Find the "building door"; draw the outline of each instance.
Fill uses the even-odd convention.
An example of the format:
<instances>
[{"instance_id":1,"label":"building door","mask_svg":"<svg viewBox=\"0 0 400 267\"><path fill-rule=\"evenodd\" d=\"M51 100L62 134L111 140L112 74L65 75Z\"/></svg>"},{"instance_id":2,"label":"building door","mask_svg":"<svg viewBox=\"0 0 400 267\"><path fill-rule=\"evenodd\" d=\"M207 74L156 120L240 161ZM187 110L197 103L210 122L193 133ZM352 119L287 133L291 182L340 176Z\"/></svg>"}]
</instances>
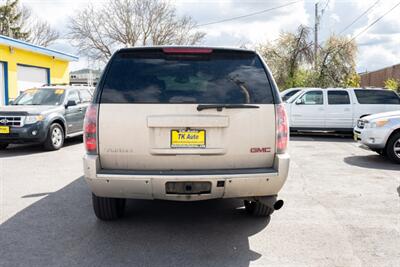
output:
<instances>
[{"instance_id":1,"label":"building door","mask_svg":"<svg viewBox=\"0 0 400 267\"><path fill-rule=\"evenodd\" d=\"M17 65L17 81L18 95L25 90L28 89L35 87L43 86L43 85L48 83L48 69L44 68L35 67L22 65Z\"/></svg>"},{"instance_id":2,"label":"building door","mask_svg":"<svg viewBox=\"0 0 400 267\"><path fill-rule=\"evenodd\" d=\"M6 94L5 89L6 91L5 80L5 68L4 63L0 62L0 106L1 106L5 105L5 98Z\"/></svg>"}]
</instances>

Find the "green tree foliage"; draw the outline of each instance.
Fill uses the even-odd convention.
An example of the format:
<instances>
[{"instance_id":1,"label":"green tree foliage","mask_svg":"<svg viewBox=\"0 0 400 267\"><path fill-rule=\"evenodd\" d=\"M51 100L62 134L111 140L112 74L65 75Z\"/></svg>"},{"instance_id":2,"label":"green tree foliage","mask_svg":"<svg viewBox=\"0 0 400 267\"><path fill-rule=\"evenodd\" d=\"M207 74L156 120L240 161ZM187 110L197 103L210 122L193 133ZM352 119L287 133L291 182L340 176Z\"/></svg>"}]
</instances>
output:
<instances>
[{"instance_id":1,"label":"green tree foliage","mask_svg":"<svg viewBox=\"0 0 400 267\"><path fill-rule=\"evenodd\" d=\"M26 40L29 36L29 31L24 31L25 16L23 9L20 8L19 4L19 0L15 0L13 1L7 0L4 5L0 6L0 34L3 35L18 39Z\"/></svg>"},{"instance_id":2,"label":"green tree foliage","mask_svg":"<svg viewBox=\"0 0 400 267\"><path fill-rule=\"evenodd\" d=\"M360 75L356 74L358 73L352 73L354 74L350 75L349 76L345 82L344 87L360 87L361 79Z\"/></svg>"},{"instance_id":3,"label":"green tree foliage","mask_svg":"<svg viewBox=\"0 0 400 267\"><path fill-rule=\"evenodd\" d=\"M316 65L313 66L315 56L313 50L314 43L310 39L310 28L301 25L295 33L282 33L276 41L258 45L257 49L267 62L273 73L279 88L282 90L293 87L354 87L359 86L359 78L355 70L355 62L357 50L357 46L355 42L347 38L333 35L329 37L319 49Z\"/></svg>"},{"instance_id":4,"label":"green tree foliage","mask_svg":"<svg viewBox=\"0 0 400 267\"><path fill-rule=\"evenodd\" d=\"M400 84L399 80L393 79L395 78L389 78L391 79L387 79L384 83L386 89L389 89L395 91L400 92Z\"/></svg>"},{"instance_id":5,"label":"green tree foliage","mask_svg":"<svg viewBox=\"0 0 400 267\"><path fill-rule=\"evenodd\" d=\"M315 80L313 85L317 87L346 87L349 81L356 73L355 67L356 65L355 61L357 52L357 46L354 40L349 41L347 37L332 35L328 39L320 49L319 52Z\"/></svg>"},{"instance_id":6,"label":"green tree foliage","mask_svg":"<svg viewBox=\"0 0 400 267\"><path fill-rule=\"evenodd\" d=\"M276 42L263 44L258 45L257 49L268 63L279 87L284 88L294 87L300 84L304 84L307 79L308 73L303 67L312 63L313 56L312 51L312 43L308 42L310 31L308 27L301 25L295 33L282 33Z\"/></svg>"}]
</instances>

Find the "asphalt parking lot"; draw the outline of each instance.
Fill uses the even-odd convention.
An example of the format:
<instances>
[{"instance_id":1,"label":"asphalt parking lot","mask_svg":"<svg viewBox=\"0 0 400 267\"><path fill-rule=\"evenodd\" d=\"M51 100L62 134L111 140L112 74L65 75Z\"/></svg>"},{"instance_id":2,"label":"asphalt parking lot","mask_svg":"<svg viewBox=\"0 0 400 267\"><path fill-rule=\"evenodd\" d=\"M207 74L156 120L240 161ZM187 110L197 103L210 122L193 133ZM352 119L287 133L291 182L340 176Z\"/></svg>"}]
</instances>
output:
<instances>
[{"instance_id":1,"label":"asphalt parking lot","mask_svg":"<svg viewBox=\"0 0 400 267\"><path fill-rule=\"evenodd\" d=\"M224 200L188 203L153 201L129 201L125 218L119 221L106 223L97 220L92 211L90 193L82 178L82 162L83 146L79 138L67 142L66 147L57 152L43 152L39 146L14 146L0 153L0 266L239 266L400 266L400 166L389 162L374 153L360 149L350 138L311 136L297 136L292 138L290 150L292 158L290 176L279 198L285 199L285 206L268 220L246 216L240 200Z\"/></svg>"}]
</instances>

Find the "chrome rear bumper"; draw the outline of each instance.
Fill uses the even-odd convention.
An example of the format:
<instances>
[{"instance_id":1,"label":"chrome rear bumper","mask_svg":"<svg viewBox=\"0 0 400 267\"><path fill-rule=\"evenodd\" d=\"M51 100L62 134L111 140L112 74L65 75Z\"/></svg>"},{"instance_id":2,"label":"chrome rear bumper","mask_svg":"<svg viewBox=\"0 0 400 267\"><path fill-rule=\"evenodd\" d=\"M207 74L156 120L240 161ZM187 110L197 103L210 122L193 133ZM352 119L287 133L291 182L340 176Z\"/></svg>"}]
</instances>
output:
<instances>
[{"instance_id":1,"label":"chrome rear bumper","mask_svg":"<svg viewBox=\"0 0 400 267\"><path fill-rule=\"evenodd\" d=\"M93 193L98 196L105 197L142 199L159 199L181 201L192 201L219 198L242 198L260 196L276 195L280 190L287 179L290 159L288 154L280 154L275 156L274 167L269 169L215 170L187 171L173 171L169 172L159 171L113 171L101 170L98 157L97 155L85 155L84 160L84 165L85 179ZM166 183L175 181L180 182L211 182L211 193L203 194L166 194ZM223 181L224 186L221 186L221 181Z\"/></svg>"}]
</instances>

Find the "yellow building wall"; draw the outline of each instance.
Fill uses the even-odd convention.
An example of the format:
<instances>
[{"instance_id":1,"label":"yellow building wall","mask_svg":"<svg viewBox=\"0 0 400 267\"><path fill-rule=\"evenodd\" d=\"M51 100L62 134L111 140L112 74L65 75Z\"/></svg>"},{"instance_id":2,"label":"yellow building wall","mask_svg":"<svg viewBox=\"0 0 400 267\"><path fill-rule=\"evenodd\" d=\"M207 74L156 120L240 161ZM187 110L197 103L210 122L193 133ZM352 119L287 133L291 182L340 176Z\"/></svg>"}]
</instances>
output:
<instances>
[{"instance_id":1,"label":"yellow building wall","mask_svg":"<svg viewBox=\"0 0 400 267\"><path fill-rule=\"evenodd\" d=\"M10 49L9 46L0 45L0 61L7 62L8 68L8 95L9 99L16 98L18 93L17 88L17 64L21 64L34 66L38 67L47 68L50 70L50 83L65 83L69 84L69 62L67 61L56 59L51 56L44 55L15 48Z\"/></svg>"}]
</instances>

